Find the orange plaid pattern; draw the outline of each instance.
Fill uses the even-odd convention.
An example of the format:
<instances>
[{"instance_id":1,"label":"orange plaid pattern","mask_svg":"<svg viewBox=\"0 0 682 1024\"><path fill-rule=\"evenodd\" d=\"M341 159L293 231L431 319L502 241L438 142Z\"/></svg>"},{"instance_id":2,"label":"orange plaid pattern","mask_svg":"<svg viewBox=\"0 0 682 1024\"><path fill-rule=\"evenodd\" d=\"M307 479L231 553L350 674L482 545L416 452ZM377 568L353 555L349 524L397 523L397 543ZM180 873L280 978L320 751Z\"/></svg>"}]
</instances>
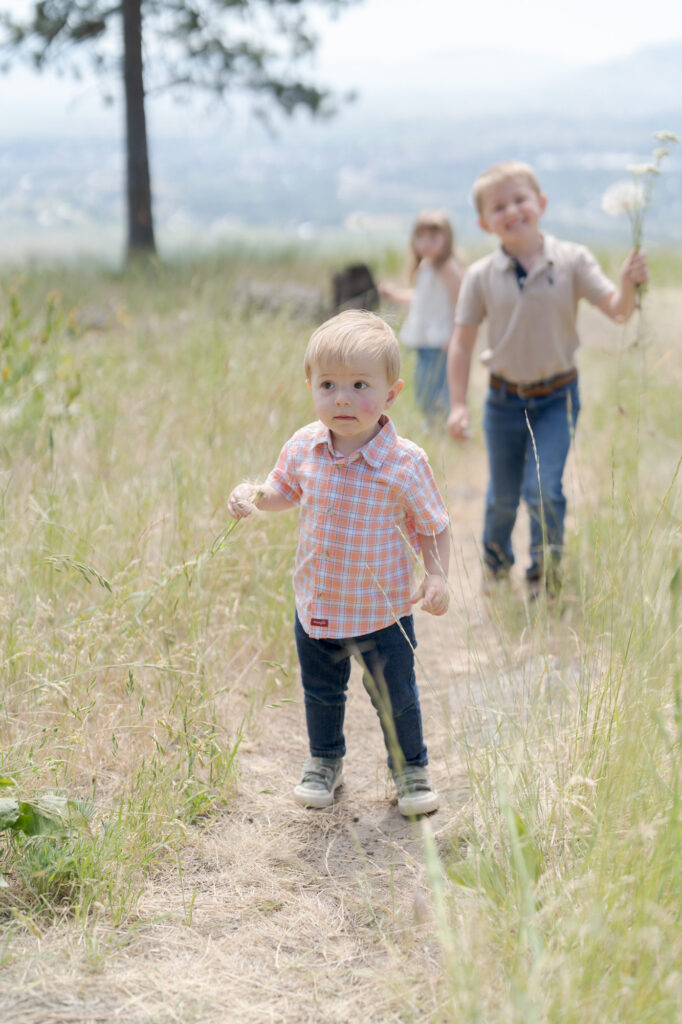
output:
<instances>
[{"instance_id":1,"label":"orange plaid pattern","mask_svg":"<svg viewBox=\"0 0 682 1024\"><path fill-rule=\"evenodd\" d=\"M449 517L424 451L414 443L398 436L390 419L382 415L380 431L373 440L347 457L334 451L329 430L319 421L303 427L285 444L267 482L290 501L299 503L299 538L294 576L296 607L302 626L311 637L351 638L382 629L411 612L410 597L413 592L415 563L419 547L417 534L438 535L448 526Z\"/></svg>"}]
</instances>

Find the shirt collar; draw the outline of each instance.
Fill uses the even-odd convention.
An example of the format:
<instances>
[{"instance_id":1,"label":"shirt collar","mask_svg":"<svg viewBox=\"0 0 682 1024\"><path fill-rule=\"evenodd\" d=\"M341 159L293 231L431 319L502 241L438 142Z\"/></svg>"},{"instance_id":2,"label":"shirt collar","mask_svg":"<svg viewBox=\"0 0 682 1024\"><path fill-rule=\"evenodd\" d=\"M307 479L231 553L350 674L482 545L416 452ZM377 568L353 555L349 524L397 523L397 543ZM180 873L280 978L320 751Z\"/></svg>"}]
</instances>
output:
<instances>
[{"instance_id":1,"label":"shirt collar","mask_svg":"<svg viewBox=\"0 0 682 1024\"><path fill-rule=\"evenodd\" d=\"M543 243L540 258L534 266L528 276L535 276L538 270L555 264L555 240L552 236L543 234ZM515 258L507 252L500 246L494 253L494 262L496 269L503 271L509 271L514 269L515 265Z\"/></svg>"},{"instance_id":2,"label":"shirt collar","mask_svg":"<svg viewBox=\"0 0 682 1024\"><path fill-rule=\"evenodd\" d=\"M397 437L395 427L388 416L382 414L379 421L380 429L377 435L369 442L346 458L353 459L362 457L369 466L377 468L381 465L394 445ZM319 420L315 426L312 438L312 445L316 448L326 446L332 458L340 458L339 453L334 450L330 430Z\"/></svg>"}]
</instances>

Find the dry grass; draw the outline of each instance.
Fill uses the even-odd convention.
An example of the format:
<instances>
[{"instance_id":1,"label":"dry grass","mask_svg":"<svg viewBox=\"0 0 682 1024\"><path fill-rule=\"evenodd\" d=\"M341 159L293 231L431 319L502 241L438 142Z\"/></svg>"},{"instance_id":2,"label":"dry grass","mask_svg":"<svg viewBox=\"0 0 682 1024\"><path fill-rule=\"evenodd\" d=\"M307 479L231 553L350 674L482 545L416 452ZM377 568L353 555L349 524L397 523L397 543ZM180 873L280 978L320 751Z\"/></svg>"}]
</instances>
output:
<instances>
[{"instance_id":1,"label":"dry grass","mask_svg":"<svg viewBox=\"0 0 682 1024\"><path fill-rule=\"evenodd\" d=\"M678 492L664 497L676 463L675 424L658 397L679 392L679 293L671 289L651 296L652 320L645 371L628 331L585 317L584 407L577 452L571 464L567 599L561 609L528 608L516 578L510 593L491 603L479 596L478 542L485 476L480 437L464 448L419 434L418 415L406 394L395 409L399 428L426 444L450 505L453 525L453 606L444 621L418 614L420 681L430 759L444 805L426 832L399 817L384 768L381 732L356 673L350 686L346 782L331 812L304 812L289 798L306 746L290 632L293 517L261 517L238 528L217 556L206 554L223 525L223 500L234 480L266 471L282 440L310 414L298 364L310 324L288 313L239 307L240 275L231 265L172 271L154 281L92 280L86 301L68 274L59 287L62 322L54 328L50 381L58 382L60 365L82 359L82 389L69 413L44 401L8 423L2 466L2 768L29 794L51 787L91 801L92 831L75 842L67 889L57 893L54 857L39 899L25 843L6 848L0 1016L12 1024L71 1022L260 1022L561 1021L608 1019L609 998L621 1021L668 1020L675 991L675 876L666 884L664 799L652 779L675 779L676 754L662 755L655 744L656 700L667 730L675 718L661 677L678 655L671 639L663 660L653 658L669 609L651 577L665 568L664 546L676 532ZM646 812L625 821L618 810L628 789L639 802L643 791L625 770L635 727L650 743L652 794ZM637 890L647 907L633 920L626 911L633 892L610 875L609 856L637 877L627 846L660 863L659 892ZM638 593L622 593L634 576L602 577L609 546L648 565ZM32 277L15 285L30 322L41 317L41 280ZM630 696L634 714L624 716L618 671L628 687L646 664L649 684ZM580 949L595 955L607 943L615 969L599 978ZM623 968L634 941L647 951L645 977ZM276 274L322 287L319 274L277 264ZM619 926L611 933L595 909L600 898ZM644 626L627 648L624 617ZM92 309L111 311L104 328L92 328ZM612 772L615 762L626 792L619 795ZM481 375L474 381L474 404L481 401ZM638 1015L625 1009L626 990Z\"/></svg>"}]
</instances>

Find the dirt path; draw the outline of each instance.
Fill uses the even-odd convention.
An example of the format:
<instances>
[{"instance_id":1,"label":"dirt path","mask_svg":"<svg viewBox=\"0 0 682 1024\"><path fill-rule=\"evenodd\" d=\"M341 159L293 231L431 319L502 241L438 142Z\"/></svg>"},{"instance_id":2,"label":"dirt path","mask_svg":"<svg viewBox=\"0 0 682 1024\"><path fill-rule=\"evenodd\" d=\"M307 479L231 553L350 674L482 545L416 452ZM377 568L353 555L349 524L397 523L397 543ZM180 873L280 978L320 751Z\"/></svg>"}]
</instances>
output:
<instances>
[{"instance_id":1,"label":"dirt path","mask_svg":"<svg viewBox=\"0 0 682 1024\"><path fill-rule=\"evenodd\" d=\"M254 733L246 737L240 752L240 783L230 810L207 827L190 830L182 855L182 880L173 861L151 879L139 906L139 922L123 937L105 926L86 940L75 924L62 921L40 940L40 957L29 959L24 983L6 1020L22 1024L62 1022L198 1022L206 1024L387 1022L411 1019L402 993L392 992L391 979L415 979L416 1018L435 1008L435 993L427 981L438 975L438 950L423 861L421 827L400 817L384 763L383 743L378 721L354 668L347 711L346 779L332 810L307 811L294 804L291 791L306 752L302 705L299 701L263 710ZM454 451L443 444L442 461L447 460L456 562L452 572L454 605L443 620L416 612L420 688L433 777L442 797L442 808L430 820L430 828L441 835L452 829L469 799L456 734L471 695L472 669L461 636L463 629L489 630L477 593L479 577L477 546L484 484L481 455L470 448Z\"/></svg>"}]
</instances>

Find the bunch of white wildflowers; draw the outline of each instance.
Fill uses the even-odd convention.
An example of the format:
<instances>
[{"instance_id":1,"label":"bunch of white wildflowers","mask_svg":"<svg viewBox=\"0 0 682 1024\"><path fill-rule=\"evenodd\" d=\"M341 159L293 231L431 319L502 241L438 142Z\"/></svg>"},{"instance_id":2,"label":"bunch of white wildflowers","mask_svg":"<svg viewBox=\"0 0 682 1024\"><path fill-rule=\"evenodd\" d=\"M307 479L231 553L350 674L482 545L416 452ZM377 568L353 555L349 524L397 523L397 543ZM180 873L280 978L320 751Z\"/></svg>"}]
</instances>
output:
<instances>
[{"instance_id":1,"label":"bunch of white wildflowers","mask_svg":"<svg viewBox=\"0 0 682 1024\"><path fill-rule=\"evenodd\" d=\"M651 202L655 180L660 174L662 162L669 154L668 144L680 142L678 136L668 131L659 131L654 133L654 138L660 145L652 151L652 160L646 163L629 165L627 169L631 175L630 179L617 182L609 187L602 196L601 207L608 214L614 216L626 213L630 222L633 246L638 251L641 247L643 238L645 214Z\"/></svg>"}]
</instances>

